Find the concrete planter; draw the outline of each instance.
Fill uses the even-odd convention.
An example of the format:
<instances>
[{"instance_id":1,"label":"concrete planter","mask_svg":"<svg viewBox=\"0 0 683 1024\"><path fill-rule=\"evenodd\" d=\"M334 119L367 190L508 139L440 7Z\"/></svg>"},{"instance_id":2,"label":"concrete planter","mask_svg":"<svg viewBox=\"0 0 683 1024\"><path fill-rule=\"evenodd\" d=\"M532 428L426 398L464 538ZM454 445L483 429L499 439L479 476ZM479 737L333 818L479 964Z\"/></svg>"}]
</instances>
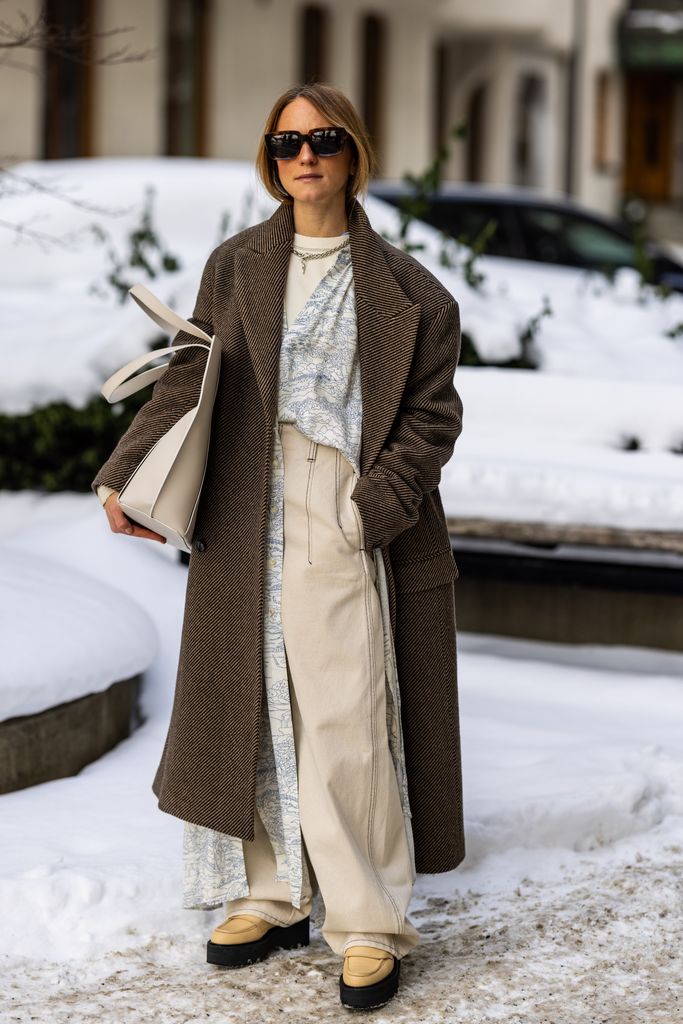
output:
<instances>
[{"instance_id":1,"label":"concrete planter","mask_svg":"<svg viewBox=\"0 0 683 1024\"><path fill-rule=\"evenodd\" d=\"M78 698L34 714L19 716L0 722L0 793L7 793L55 779L77 774L86 765L100 757L130 735L142 722L139 704L141 674L115 683L105 690Z\"/></svg>"}]
</instances>

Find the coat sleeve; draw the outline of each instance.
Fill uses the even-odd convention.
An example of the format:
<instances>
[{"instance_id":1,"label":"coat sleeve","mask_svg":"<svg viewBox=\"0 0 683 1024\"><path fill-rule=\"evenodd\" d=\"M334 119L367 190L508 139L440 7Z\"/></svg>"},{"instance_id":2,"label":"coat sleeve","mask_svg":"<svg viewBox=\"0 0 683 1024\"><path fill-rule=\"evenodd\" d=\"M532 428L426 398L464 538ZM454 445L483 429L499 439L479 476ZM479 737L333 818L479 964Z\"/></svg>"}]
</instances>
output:
<instances>
[{"instance_id":1,"label":"coat sleeve","mask_svg":"<svg viewBox=\"0 0 683 1024\"><path fill-rule=\"evenodd\" d=\"M364 528L366 550L371 551L377 545L387 546L398 534L418 521L423 496L438 486L442 469L451 457L455 443L462 430L462 403L453 381L460 353L461 342L459 305L453 298L440 308L419 338L398 414L385 444L369 471L359 477L351 497L357 504Z\"/></svg>"},{"instance_id":2,"label":"coat sleeve","mask_svg":"<svg viewBox=\"0 0 683 1024\"><path fill-rule=\"evenodd\" d=\"M158 440L186 413L197 403L205 367L206 353L198 346L171 355L165 372L153 385L150 398L140 409L110 455L91 482L91 488L96 495L98 487L103 484L118 491ZM213 308L214 276L218 246L210 255L204 267L193 313L188 320L213 336ZM196 342L198 338L180 329L173 339L172 346Z\"/></svg>"}]
</instances>

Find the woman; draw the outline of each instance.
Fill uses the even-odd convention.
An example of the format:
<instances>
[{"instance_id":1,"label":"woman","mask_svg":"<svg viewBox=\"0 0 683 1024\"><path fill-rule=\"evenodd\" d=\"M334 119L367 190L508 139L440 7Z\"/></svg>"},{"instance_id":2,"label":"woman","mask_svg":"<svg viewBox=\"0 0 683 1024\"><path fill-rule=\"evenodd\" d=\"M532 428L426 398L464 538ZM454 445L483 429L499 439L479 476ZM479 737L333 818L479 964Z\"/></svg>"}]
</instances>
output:
<instances>
[{"instance_id":1,"label":"woman","mask_svg":"<svg viewBox=\"0 0 683 1024\"><path fill-rule=\"evenodd\" d=\"M235 967L263 958L273 948L307 944L312 897L318 892L326 908L322 936L345 961L339 980L342 1005L367 1008L384 1004L397 990L401 959L420 939L406 913L417 871L450 871L464 858L456 670L453 556L437 484L462 428L462 403L452 383L460 348L458 304L424 266L374 232L356 196L366 189L374 162L366 131L350 100L336 87L321 83L292 88L278 98L267 120L256 163L262 181L281 205L269 219L240 232L213 249L204 270L192 321L221 339L222 361L207 468L195 525L173 713L153 788L161 809L184 820L185 907L210 908L225 904L227 919L213 931L207 946L208 962ZM118 490L164 432L196 403L204 356L195 348L179 352L91 485L103 500L112 531L164 540L128 521L117 504Z\"/></svg>"}]
</instances>

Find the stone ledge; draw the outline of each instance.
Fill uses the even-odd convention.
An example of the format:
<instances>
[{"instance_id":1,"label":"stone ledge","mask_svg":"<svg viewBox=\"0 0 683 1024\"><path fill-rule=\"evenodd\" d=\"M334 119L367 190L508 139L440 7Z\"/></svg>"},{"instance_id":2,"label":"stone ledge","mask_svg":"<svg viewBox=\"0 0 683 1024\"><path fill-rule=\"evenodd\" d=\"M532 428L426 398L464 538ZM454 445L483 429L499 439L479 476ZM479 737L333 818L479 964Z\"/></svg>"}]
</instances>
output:
<instances>
[{"instance_id":1,"label":"stone ledge","mask_svg":"<svg viewBox=\"0 0 683 1024\"><path fill-rule=\"evenodd\" d=\"M96 760L132 733L143 721L139 706L139 698L142 676L138 674L128 679L116 682L103 691L72 700L37 713L10 718L0 722L0 795L59 778L75 775L88 764Z\"/></svg>"},{"instance_id":2,"label":"stone ledge","mask_svg":"<svg viewBox=\"0 0 683 1024\"><path fill-rule=\"evenodd\" d=\"M547 546L563 544L577 544L607 548L625 548L683 554L683 531L674 531L604 526L594 524L566 524L498 519L447 517L447 526L452 540L459 537L503 540Z\"/></svg>"}]
</instances>

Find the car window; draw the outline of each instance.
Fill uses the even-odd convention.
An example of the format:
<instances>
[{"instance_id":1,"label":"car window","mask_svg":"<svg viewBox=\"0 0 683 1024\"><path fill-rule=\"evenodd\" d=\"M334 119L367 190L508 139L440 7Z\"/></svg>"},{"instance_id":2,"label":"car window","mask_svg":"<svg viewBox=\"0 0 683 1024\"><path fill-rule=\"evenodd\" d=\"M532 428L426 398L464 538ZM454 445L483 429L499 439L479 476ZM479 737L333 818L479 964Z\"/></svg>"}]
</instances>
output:
<instances>
[{"instance_id":1,"label":"car window","mask_svg":"<svg viewBox=\"0 0 683 1024\"><path fill-rule=\"evenodd\" d=\"M495 229L486 241L485 254L503 256L517 256L513 233L510 229L510 222L506 209L498 204L456 200L445 197L435 201L430 209L428 222L456 239L464 236L465 241L469 243L477 238L489 222L495 222Z\"/></svg>"},{"instance_id":2,"label":"car window","mask_svg":"<svg viewBox=\"0 0 683 1024\"><path fill-rule=\"evenodd\" d=\"M577 267L610 271L622 266L635 266L635 252L633 244L605 226L575 214L547 208L517 206L517 215L520 221L528 259Z\"/></svg>"},{"instance_id":3,"label":"car window","mask_svg":"<svg viewBox=\"0 0 683 1024\"><path fill-rule=\"evenodd\" d=\"M467 242L472 242L490 221L496 221L495 231L488 237L484 250L486 254L504 256L521 256L521 242L516 239L516 226L510 222L510 218L505 207L493 202L481 202L449 197L437 197L430 200L424 213L420 214L419 219L457 239L463 236ZM380 194L379 197L395 206L399 205L399 196L395 194Z\"/></svg>"}]
</instances>

